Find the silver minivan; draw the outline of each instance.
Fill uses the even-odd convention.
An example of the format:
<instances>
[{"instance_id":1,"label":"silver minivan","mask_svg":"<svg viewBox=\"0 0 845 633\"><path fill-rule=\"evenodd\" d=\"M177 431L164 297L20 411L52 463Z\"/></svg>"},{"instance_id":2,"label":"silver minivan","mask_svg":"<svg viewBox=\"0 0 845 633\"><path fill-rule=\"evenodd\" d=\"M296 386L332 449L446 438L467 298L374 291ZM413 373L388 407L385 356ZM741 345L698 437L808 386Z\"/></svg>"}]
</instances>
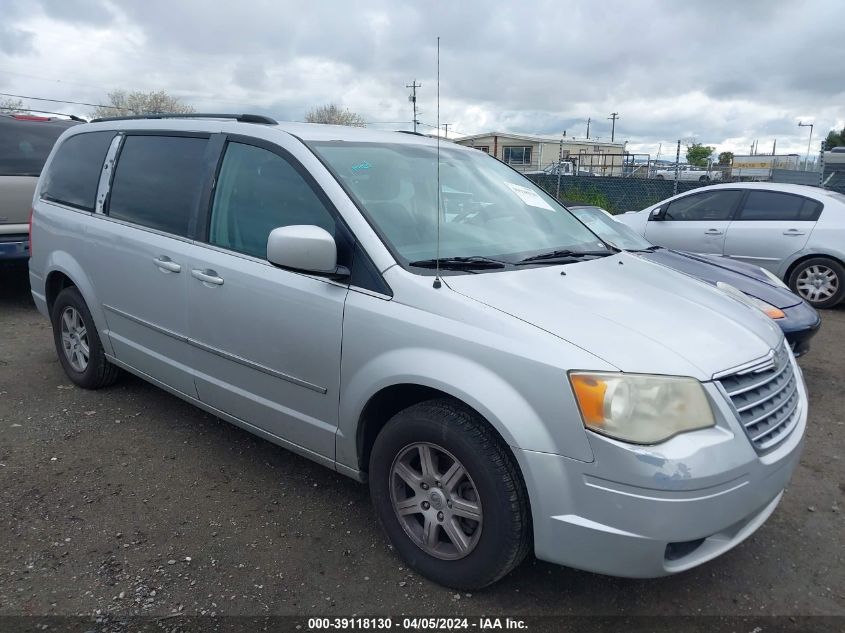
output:
<instances>
[{"instance_id":1,"label":"silver minivan","mask_svg":"<svg viewBox=\"0 0 845 633\"><path fill-rule=\"evenodd\" d=\"M362 482L368 480L377 516L400 557L421 574L451 587L477 589L512 571L530 551L543 560L617 576L654 577L690 569L732 548L759 528L776 508L799 457L808 412L803 377L777 326L762 313L702 282L607 246L546 192L485 153L416 135L319 125L281 124L260 115L108 119L65 131L47 162L35 195L29 280L37 307L52 323L59 359L70 380L83 388L105 388L127 370L223 419Z\"/></svg>"}]
</instances>

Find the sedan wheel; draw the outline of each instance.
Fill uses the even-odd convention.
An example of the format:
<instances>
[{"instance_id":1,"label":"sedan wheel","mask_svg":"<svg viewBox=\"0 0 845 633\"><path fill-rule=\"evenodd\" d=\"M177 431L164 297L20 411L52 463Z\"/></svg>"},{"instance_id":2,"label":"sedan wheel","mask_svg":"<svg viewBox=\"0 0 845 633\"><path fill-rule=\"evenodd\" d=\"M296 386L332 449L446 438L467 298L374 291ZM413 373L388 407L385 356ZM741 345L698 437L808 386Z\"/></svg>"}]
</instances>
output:
<instances>
[{"instance_id":1,"label":"sedan wheel","mask_svg":"<svg viewBox=\"0 0 845 633\"><path fill-rule=\"evenodd\" d=\"M835 260L820 257L808 259L802 262L793 270L789 278L789 285L792 290L816 308L830 308L838 304L845 296L845 268Z\"/></svg>"}]
</instances>

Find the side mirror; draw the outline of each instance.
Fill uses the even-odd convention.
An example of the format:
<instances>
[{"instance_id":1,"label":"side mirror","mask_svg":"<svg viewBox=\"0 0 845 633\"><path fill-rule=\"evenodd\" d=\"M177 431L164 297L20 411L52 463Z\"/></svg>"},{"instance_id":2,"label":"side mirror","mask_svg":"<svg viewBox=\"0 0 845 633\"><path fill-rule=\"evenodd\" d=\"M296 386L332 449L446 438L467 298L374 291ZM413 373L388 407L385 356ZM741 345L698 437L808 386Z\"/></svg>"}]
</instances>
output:
<instances>
[{"instance_id":1,"label":"side mirror","mask_svg":"<svg viewBox=\"0 0 845 633\"><path fill-rule=\"evenodd\" d=\"M333 236L324 229L314 225L293 225L276 228L269 233L267 244L267 258L270 263L287 269L324 275L334 278L343 278L350 274L348 268L337 265L337 247Z\"/></svg>"},{"instance_id":2,"label":"side mirror","mask_svg":"<svg viewBox=\"0 0 845 633\"><path fill-rule=\"evenodd\" d=\"M658 221L663 219L663 212L662 214L663 209L659 207L650 212L649 220Z\"/></svg>"}]
</instances>

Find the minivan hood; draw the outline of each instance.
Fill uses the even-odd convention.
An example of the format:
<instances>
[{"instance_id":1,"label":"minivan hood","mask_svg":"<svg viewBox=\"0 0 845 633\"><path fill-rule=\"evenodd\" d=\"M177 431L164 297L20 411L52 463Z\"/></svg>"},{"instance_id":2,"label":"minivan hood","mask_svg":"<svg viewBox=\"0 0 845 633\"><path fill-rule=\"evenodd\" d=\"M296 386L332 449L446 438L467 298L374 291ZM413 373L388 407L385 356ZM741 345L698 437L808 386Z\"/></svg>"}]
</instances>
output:
<instances>
[{"instance_id":1,"label":"minivan hood","mask_svg":"<svg viewBox=\"0 0 845 633\"><path fill-rule=\"evenodd\" d=\"M691 376L707 381L715 374L762 357L782 343L783 336L778 327L762 313L689 276L625 253L579 263L470 275L449 275L443 280L455 291L538 327L587 351L625 372Z\"/></svg>"}]
</instances>

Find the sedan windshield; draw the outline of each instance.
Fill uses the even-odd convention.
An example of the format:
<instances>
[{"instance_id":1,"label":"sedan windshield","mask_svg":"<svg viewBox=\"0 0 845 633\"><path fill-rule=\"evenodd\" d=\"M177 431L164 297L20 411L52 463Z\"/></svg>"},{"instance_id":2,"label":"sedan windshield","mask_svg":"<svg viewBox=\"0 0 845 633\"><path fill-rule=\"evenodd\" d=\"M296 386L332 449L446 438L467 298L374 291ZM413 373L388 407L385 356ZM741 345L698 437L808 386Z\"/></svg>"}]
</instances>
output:
<instances>
[{"instance_id":1,"label":"sedan windshield","mask_svg":"<svg viewBox=\"0 0 845 633\"><path fill-rule=\"evenodd\" d=\"M440 246L438 254L437 241L438 231L437 152L435 146L409 143L365 143L333 141L311 143L312 147L323 159L368 218L396 257L405 265L437 259L488 258L504 264L515 263L531 256L558 250L602 255L612 253L598 238L553 198L531 182L495 159L479 151L446 147L440 148ZM460 263L464 269L474 266L472 259Z\"/></svg>"},{"instance_id":2,"label":"sedan windshield","mask_svg":"<svg viewBox=\"0 0 845 633\"><path fill-rule=\"evenodd\" d=\"M598 207L571 207L571 212L597 235L606 242L623 250L645 250L651 248L653 245L626 225L616 220L605 210Z\"/></svg>"}]
</instances>

